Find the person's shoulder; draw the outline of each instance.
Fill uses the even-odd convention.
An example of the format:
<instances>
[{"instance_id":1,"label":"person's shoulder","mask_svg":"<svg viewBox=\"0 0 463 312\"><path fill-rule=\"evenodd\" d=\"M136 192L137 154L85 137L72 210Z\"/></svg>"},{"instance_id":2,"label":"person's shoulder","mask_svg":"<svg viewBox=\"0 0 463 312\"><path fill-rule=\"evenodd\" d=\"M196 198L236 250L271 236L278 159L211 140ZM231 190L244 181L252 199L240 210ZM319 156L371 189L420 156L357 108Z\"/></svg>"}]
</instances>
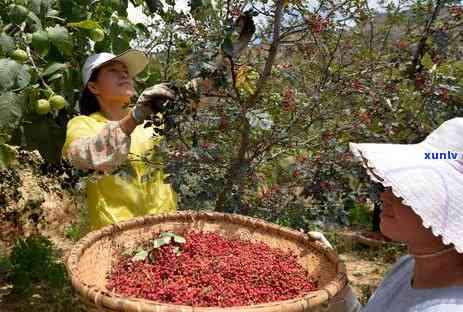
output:
<instances>
[{"instance_id":1,"label":"person's shoulder","mask_svg":"<svg viewBox=\"0 0 463 312\"><path fill-rule=\"evenodd\" d=\"M414 259L413 257L409 255L405 255L398 259L387 272L384 279L386 279L391 276L395 275L399 272L408 271L413 268L414 263Z\"/></svg>"},{"instance_id":2,"label":"person's shoulder","mask_svg":"<svg viewBox=\"0 0 463 312\"><path fill-rule=\"evenodd\" d=\"M68 127L78 126L93 125L100 122L104 122L103 117L102 119L101 114L97 113L94 113L90 115L78 115L72 118L68 121Z\"/></svg>"},{"instance_id":3,"label":"person's shoulder","mask_svg":"<svg viewBox=\"0 0 463 312\"><path fill-rule=\"evenodd\" d=\"M417 311L424 312L463 312L463 299L461 294L457 297L453 296L453 298L447 298L431 299L427 300L425 304L420 305L417 309Z\"/></svg>"},{"instance_id":4,"label":"person's shoulder","mask_svg":"<svg viewBox=\"0 0 463 312\"><path fill-rule=\"evenodd\" d=\"M401 257L394 263L393 268L399 268L401 267L413 265L414 261L414 260L413 256L409 255L405 255Z\"/></svg>"},{"instance_id":5,"label":"person's shoulder","mask_svg":"<svg viewBox=\"0 0 463 312\"><path fill-rule=\"evenodd\" d=\"M71 123L90 122L94 119L86 115L79 115L75 116L68 121L68 124Z\"/></svg>"}]
</instances>

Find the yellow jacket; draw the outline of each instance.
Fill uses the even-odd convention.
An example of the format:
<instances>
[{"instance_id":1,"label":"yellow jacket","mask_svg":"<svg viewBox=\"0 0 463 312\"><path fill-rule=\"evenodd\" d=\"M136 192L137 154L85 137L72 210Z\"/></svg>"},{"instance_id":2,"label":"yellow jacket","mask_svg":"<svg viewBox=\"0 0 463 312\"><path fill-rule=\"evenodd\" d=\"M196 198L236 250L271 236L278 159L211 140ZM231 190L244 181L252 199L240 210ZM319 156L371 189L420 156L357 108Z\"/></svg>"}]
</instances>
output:
<instances>
[{"instance_id":1,"label":"yellow jacket","mask_svg":"<svg viewBox=\"0 0 463 312\"><path fill-rule=\"evenodd\" d=\"M89 222L92 230L110 224L140 216L165 212L175 212L177 207L177 199L175 193L169 184L164 183L165 176L161 165L156 168L140 160L140 156L144 156L161 140L153 138L153 129L137 126L130 137L124 134L116 122L111 122L99 113L94 113L88 116L78 116L68 121L66 139L63 149L63 156L80 169L106 169L102 171L111 172L86 179L86 194L89 213Z\"/></svg>"}]
</instances>

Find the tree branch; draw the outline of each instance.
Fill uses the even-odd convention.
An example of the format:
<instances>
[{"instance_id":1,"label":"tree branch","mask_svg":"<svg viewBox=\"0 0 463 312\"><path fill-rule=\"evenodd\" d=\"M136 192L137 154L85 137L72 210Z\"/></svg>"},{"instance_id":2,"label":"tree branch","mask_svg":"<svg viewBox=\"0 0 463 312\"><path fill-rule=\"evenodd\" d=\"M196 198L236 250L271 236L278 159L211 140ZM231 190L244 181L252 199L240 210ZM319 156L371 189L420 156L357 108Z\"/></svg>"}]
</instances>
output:
<instances>
[{"instance_id":1,"label":"tree branch","mask_svg":"<svg viewBox=\"0 0 463 312\"><path fill-rule=\"evenodd\" d=\"M421 72L421 67L420 63L421 59L425 52L426 44L428 38L431 33L431 28L439 13L445 1L441 0L437 0L437 2L432 14L429 18L426 26L422 36L420 40L415 54L411 65L409 69L409 78L414 80L416 73Z\"/></svg>"},{"instance_id":2,"label":"tree branch","mask_svg":"<svg viewBox=\"0 0 463 312\"><path fill-rule=\"evenodd\" d=\"M267 81L270 76L274 61L279 48L280 40L281 23L283 8L283 0L277 0L274 15L273 32L272 41L263 71L257 84L255 93L250 96L247 101L242 103L239 117L241 126L240 134L240 144L238 152L234 162L231 165L226 177L227 182L219 196L216 202L216 211L224 211L226 197L231 191L236 182L241 185L243 181L243 176L240 174L241 170L241 166L247 162L246 157L246 153L249 149L250 137L250 126L246 116L249 108L254 106ZM239 181L235 181L238 177Z\"/></svg>"}]
</instances>

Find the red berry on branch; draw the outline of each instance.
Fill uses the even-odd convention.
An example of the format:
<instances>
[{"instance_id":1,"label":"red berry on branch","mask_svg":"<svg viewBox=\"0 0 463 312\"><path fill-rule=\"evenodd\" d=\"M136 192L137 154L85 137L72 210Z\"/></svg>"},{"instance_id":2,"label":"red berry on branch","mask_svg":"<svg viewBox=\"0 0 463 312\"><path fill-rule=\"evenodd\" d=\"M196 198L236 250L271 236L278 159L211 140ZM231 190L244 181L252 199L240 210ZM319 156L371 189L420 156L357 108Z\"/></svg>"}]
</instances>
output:
<instances>
[{"instance_id":1,"label":"red berry on branch","mask_svg":"<svg viewBox=\"0 0 463 312\"><path fill-rule=\"evenodd\" d=\"M289 112L295 111L295 97L293 89L289 88L287 88L283 95L282 106L283 104L283 110Z\"/></svg>"}]
</instances>

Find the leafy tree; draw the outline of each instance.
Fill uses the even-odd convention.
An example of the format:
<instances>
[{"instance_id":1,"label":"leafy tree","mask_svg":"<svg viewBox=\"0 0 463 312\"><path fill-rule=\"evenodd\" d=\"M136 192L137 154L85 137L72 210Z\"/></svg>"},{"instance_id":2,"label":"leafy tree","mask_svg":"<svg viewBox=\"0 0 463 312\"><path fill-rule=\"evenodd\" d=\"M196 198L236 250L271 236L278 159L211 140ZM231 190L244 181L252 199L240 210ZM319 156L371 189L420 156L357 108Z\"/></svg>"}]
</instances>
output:
<instances>
[{"instance_id":1,"label":"leafy tree","mask_svg":"<svg viewBox=\"0 0 463 312\"><path fill-rule=\"evenodd\" d=\"M80 81L79 69L88 54L101 51L119 52L133 45L154 55L148 70L135 80L140 89L159 82L172 82L179 95L176 101L163 108L165 119L152 121L155 126L165 122L164 141L155 152L162 157L170 175L170 181L179 192L182 208L215 210L250 214L291 226L306 228L315 221L346 223L349 207L367 194L377 192L366 186L364 172L351 158L347 147L350 141L416 143L443 121L461 113L463 66L461 59L461 30L463 11L459 2L438 0L422 1L379 2L374 8L365 0L307 2L295 0L253 1L193 0L188 13L175 11L175 1L130 1L135 6L141 6L151 21L144 24L133 24L127 18L127 0L73 1L6 0L9 9L1 13L0 56L0 145L0 165L5 166L14 156L14 145L39 150L48 161L58 160L67 120L75 114ZM55 93L67 99L64 109L55 104L47 114L47 103ZM158 158L146 159L156 167ZM196 93L186 86L196 85Z\"/></svg>"}]
</instances>

